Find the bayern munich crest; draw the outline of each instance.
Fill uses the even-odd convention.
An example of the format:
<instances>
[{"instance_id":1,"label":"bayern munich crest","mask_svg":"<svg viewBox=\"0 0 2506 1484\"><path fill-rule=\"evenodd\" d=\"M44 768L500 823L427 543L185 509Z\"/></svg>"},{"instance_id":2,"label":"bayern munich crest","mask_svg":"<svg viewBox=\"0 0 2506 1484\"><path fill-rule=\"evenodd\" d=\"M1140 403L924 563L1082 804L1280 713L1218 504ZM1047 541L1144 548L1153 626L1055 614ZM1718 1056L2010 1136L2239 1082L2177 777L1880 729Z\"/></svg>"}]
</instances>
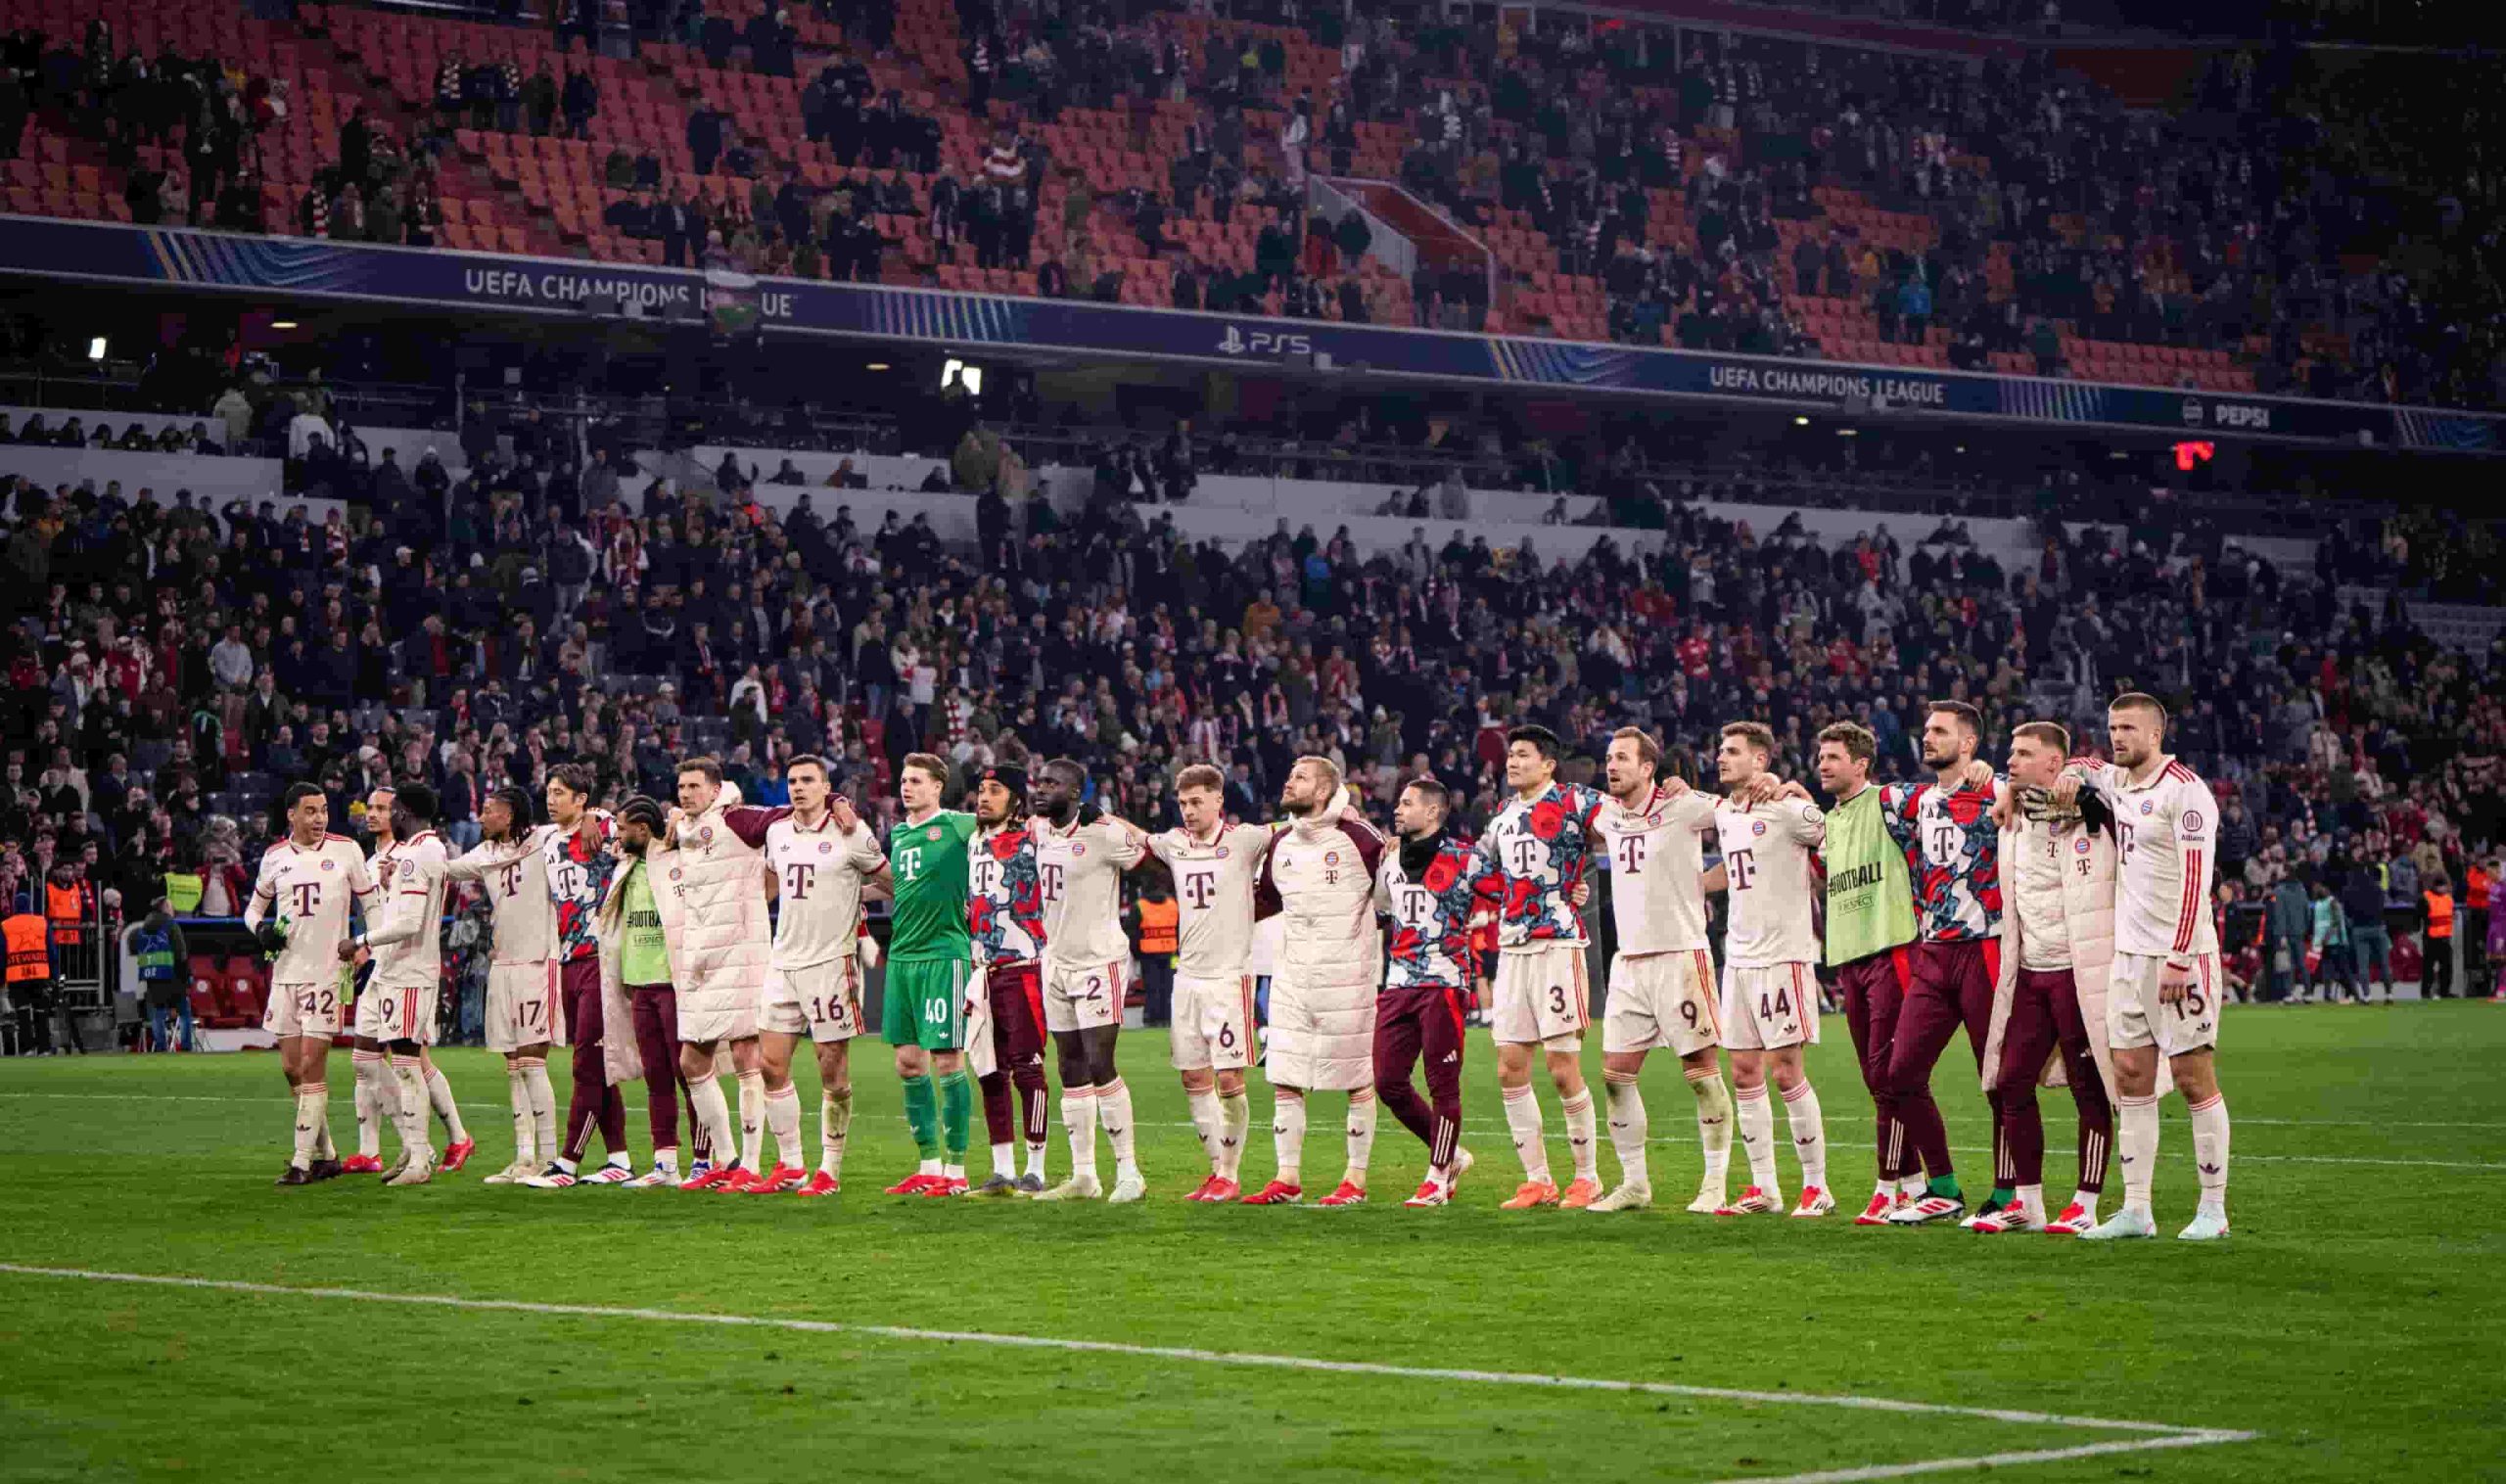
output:
<instances>
[{"instance_id":1,"label":"bayern munich crest","mask_svg":"<svg viewBox=\"0 0 2506 1484\"><path fill-rule=\"evenodd\" d=\"M320 862L320 868L325 871L331 871L336 869L337 861L326 858Z\"/></svg>"},{"instance_id":2,"label":"bayern munich crest","mask_svg":"<svg viewBox=\"0 0 2506 1484\"><path fill-rule=\"evenodd\" d=\"M670 880L676 881L682 878L682 869L674 866L670 871Z\"/></svg>"},{"instance_id":3,"label":"bayern munich crest","mask_svg":"<svg viewBox=\"0 0 2506 1484\"><path fill-rule=\"evenodd\" d=\"M2089 839L2082 837L2075 842L2075 854L2086 855L2090 853L2092 847Z\"/></svg>"},{"instance_id":4,"label":"bayern munich crest","mask_svg":"<svg viewBox=\"0 0 2506 1484\"><path fill-rule=\"evenodd\" d=\"M2154 801L2144 799L2140 806L2140 811L2145 816L2153 813L2155 806Z\"/></svg>"},{"instance_id":5,"label":"bayern munich crest","mask_svg":"<svg viewBox=\"0 0 2506 1484\"><path fill-rule=\"evenodd\" d=\"M1329 851L1323 856L1325 866L1336 865L1339 861L1339 857L1337 851Z\"/></svg>"},{"instance_id":6,"label":"bayern munich crest","mask_svg":"<svg viewBox=\"0 0 2506 1484\"><path fill-rule=\"evenodd\" d=\"M1752 836L1762 836L1766 833L1767 827L1765 822L1761 820L1753 820L1751 826Z\"/></svg>"},{"instance_id":7,"label":"bayern munich crest","mask_svg":"<svg viewBox=\"0 0 2506 1484\"><path fill-rule=\"evenodd\" d=\"M699 832L700 842L710 845L714 837L715 831L713 826L708 825L701 828Z\"/></svg>"},{"instance_id":8,"label":"bayern munich crest","mask_svg":"<svg viewBox=\"0 0 2506 1484\"><path fill-rule=\"evenodd\" d=\"M822 856L831 853L831 842L820 841L817 846L817 852Z\"/></svg>"},{"instance_id":9,"label":"bayern munich crest","mask_svg":"<svg viewBox=\"0 0 2506 1484\"><path fill-rule=\"evenodd\" d=\"M1222 845L1217 848L1215 852L1215 858L1222 859L1228 858L1230 854L1230 848Z\"/></svg>"},{"instance_id":10,"label":"bayern munich crest","mask_svg":"<svg viewBox=\"0 0 2506 1484\"><path fill-rule=\"evenodd\" d=\"M1084 842L1074 842L1071 849L1074 858L1081 858L1085 856L1087 848Z\"/></svg>"},{"instance_id":11,"label":"bayern munich crest","mask_svg":"<svg viewBox=\"0 0 2506 1484\"><path fill-rule=\"evenodd\" d=\"M926 838L931 841L937 841L942 838L942 828L935 825L928 828Z\"/></svg>"}]
</instances>

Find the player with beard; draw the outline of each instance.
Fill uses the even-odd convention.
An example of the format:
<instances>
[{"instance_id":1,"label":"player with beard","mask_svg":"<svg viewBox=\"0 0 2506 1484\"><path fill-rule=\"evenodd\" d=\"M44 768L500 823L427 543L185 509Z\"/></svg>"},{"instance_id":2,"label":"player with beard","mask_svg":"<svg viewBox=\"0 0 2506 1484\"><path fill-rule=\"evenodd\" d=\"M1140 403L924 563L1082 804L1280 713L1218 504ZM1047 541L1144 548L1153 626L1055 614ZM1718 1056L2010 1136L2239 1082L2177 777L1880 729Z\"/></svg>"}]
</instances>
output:
<instances>
[{"instance_id":1,"label":"player with beard","mask_svg":"<svg viewBox=\"0 0 2506 1484\"><path fill-rule=\"evenodd\" d=\"M1377 1100L1429 1147L1428 1177L1404 1206L1427 1208L1449 1204L1455 1185L1476 1161L1460 1143L1462 1072L1467 1034L1463 998L1471 966L1470 922L1481 904L1471 884L1471 839L1450 826L1448 792L1438 780L1422 774L1404 787L1393 816L1400 846L1386 855L1376 879L1373 907L1392 921L1386 975L1378 1002L1371 1057ZM1412 1068L1424 1056L1429 1097L1422 1103L1411 1081Z\"/></svg>"},{"instance_id":2,"label":"player with beard","mask_svg":"<svg viewBox=\"0 0 2506 1484\"><path fill-rule=\"evenodd\" d=\"M590 806L596 777L590 765L573 762L551 767L542 795L552 826L540 843L541 867L554 916L556 974L562 1023L573 1049L573 1084L568 1107L566 1146L547 1139L548 1166L524 1182L547 1188L576 1182L555 1160L566 1148L586 1149L590 1123L599 1119L606 1148L616 1155L625 1154L624 1106L603 1075L606 1025L596 917L617 868L612 816ZM620 1183L634 1178L615 1157L580 1181L589 1183ZM551 1116L554 1103L534 1085L534 1121Z\"/></svg>"},{"instance_id":3,"label":"player with beard","mask_svg":"<svg viewBox=\"0 0 2506 1484\"><path fill-rule=\"evenodd\" d=\"M2014 728L2009 763L2011 784L2022 805L2004 825L2001 858L2011 865L2010 902L2001 925L2002 951L1984 1069L1987 1086L2000 1089L2016 1183L2016 1200L1966 1225L1983 1233L2037 1230L2077 1236L2095 1226L2113 1123L2105 1026L2114 936L2116 851L2112 815L2094 792L2082 792L2074 810L2054 808L2049 797L2069 754L2068 730L2051 721L2031 721ZM2048 1222L2041 1187L2046 1136L2034 1090L2041 1077L2050 1085L2068 1083L2077 1112L2078 1186L2072 1202Z\"/></svg>"},{"instance_id":4,"label":"player with beard","mask_svg":"<svg viewBox=\"0 0 2506 1484\"><path fill-rule=\"evenodd\" d=\"M683 760L677 769L676 800L664 840L671 847L653 890L670 947L680 1042L680 1060L711 1148L725 1161L733 1150L728 1112L718 1082L719 1058L726 1047L739 1089L741 1122L737 1164L724 1163L682 1183L681 1188L743 1191L762 1175L765 1091L758 1036L762 997L772 952L764 855L767 829L791 811L743 807L737 788L723 784L719 761L704 755Z\"/></svg>"},{"instance_id":5,"label":"player with beard","mask_svg":"<svg viewBox=\"0 0 2506 1484\"><path fill-rule=\"evenodd\" d=\"M1066 758L1051 761L1032 782L1037 813L1031 824L1044 908L1045 947L1041 976L1046 1027L1055 1043L1063 1091L1062 1107L1073 1157L1072 1177L1037 1198L1059 1201L1094 1199L1101 1193L1095 1155L1096 1134L1101 1126L1117 1157L1117 1178L1110 1199L1119 1204L1144 1197L1144 1179L1137 1162L1132 1099L1116 1066L1115 1053L1130 972L1130 946L1119 919L1120 874L1144 857L1140 831L1080 800L1088 777L1079 764Z\"/></svg>"},{"instance_id":6,"label":"player with beard","mask_svg":"<svg viewBox=\"0 0 2506 1484\"><path fill-rule=\"evenodd\" d=\"M385 1175L386 1185L403 1186L427 1183L436 1172L436 1155L428 1141L429 1084L419 1057L437 1035L437 1008L441 980L441 926L446 890L446 853L433 825L437 799L427 786L410 782L399 787L391 805L392 844L376 856L375 880L384 899L379 921L370 925L364 946L373 953L373 974L356 1006L359 1038L380 1044L389 1056L392 1083L379 1101L394 1121L401 1139L401 1157Z\"/></svg>"},{"instance_id":7,"label":"player with beard","mask_svg":"<svg viewBox=\"0 0 2506 1484\"><path fill-rule=\"evenodd\" d=\"M447 863L447 880L481 886L491 913L493 934L485 1010L485 1039L487 1048L505 1057L515 1133L515 1158L506 1168L486 1178L488 1183L514 1183L539 1173L542 1148L556 1155L553 1094L546 1073L547 1052L567 1038L557 980L555 911L548 888L544 846L555 825L533 827L530 794L507 784L491 790L479 812L483 843Z\"/></svg>"},{"instance_id":8,"label":"player with beard","mask_svg":"<svg viewBox=\"0 0 2506 1484\"><path fill-rule=\"evenodd\" d=\"M2055 792L2056 803L2069 805L2084 788L2094 790L2115 815L2118 849L2114 957L2109 990L2107 1029L2117 1085L2117 1147L2126 1189L2121 1210L2080 1236L2098 1240L2154 1237L2151 1193L2159 1136L2158 1068L2160 1056L2187 1105L2200 1195L2195 1219L2177 1234L2183 1240L2218 1240L2230 1235L2225 1204L2230 1143L2229 1119L2215 1072L2215 1049L2225 992L2214 919L2208 905L2215 868L2216 801L2207 785L2184 764L2162 751L2167 721L2165 708L2153 696L2135 692L2116 697L2107 714L2113 765L2074 764Z\"/></svg>"},{"instance_id":9,"label":"player with beard","mask_svg":"<svg viewBox=\"0 0 2506 1484\"><path fill-rule=\"evenodd\" d=\"M1889 1214L1890 1224L1915 1225L1959 1217L1967 1202L1953 1169L1946 1132L1930 1085L1937 1059L1963 1024L1981 1072L1998 967L2003 905L1995 786L1976 784L1970 774L1982 741L1981 716L1972 705L1952 700L1930 703L1922 736L1923 759L1934 782L1881 787L1880 812L1890 836L1906 855L1921 931L1911 954L1912 971L1892 1038L1885 1088L1890 1104L1880 1112L1902 1123L1930 1177L1924 1197ZM1999 1209L2013 1197L1999 1090L1985 1093L1992 1121L1995 1186L1982 1215Z\"/></svg>"},{"instance_id":10,"label":"player with beard","mask_svg":"<svg viewBox=\"0 0 2506 1484\"><path fill-rule=\"evenodd\" d=\"M273 960L263 1029L276 1037L295 1111L293 1155L276 1183L292 1187L333 1178L343 1172L328 1133L327 1058L342 1020L341 968L359 951L348 931L351 898L371 905L378 899L363 857L349 839L328 833L328 799L317 785L301 782L289 785L282 802L288 834L265 852L244 916L244 927Z\"/></svg>"},{"instance_id":11,"label":"player with beard","mask_svg":"<svg viewBox=\"0 0 2506 1484\"><path fill-rule=\"evenodd\" d=\"M343 1164L343 1174L389 1173L379 1161L380 1127L397 1105L397 1092L382 1037L372 1033L372 1018L360 1010L351 1043L351 1065L356 1078L355 1107L359 1139L359 1153ZM377 885L378 911L391 909L387 873L407 834L397 829L396 789L388 785L370 791L364 816L374 848L367 867ZM434 1064L424 1043L418 1048L420 1078L432 1112L447 1126L447 1144L441 1168L447 1173L461 1169L476 1148L461 1121L458 1105L444 1076ZM355 969L364 971L357 998L361 1006L365 991L371 989L371 950L361 950L354 961ZM374 920L368 917L369 941Z\"/></svg>"},{"instance_id":12,"label":"player with beard","mask_svg":"<svg viewBox=\"0 0 2506 1484\"><path fill-rule=\"evenodd\" d=\"M600 1039L602 1076L612 1089L636 1080L648 1081L646 1103L653 1152L653 1168L626 1183L637 1188L676 1187L681 1182L678 1155L682 1104L690 1133L693 1177L710 1173L713 1147L695 1111L693 1093L682 1063L670 945L655 888L656 837L668 826L660 804L638 794L621 804L603 852L612 868L604 874L604 897L587 921L597 938L600 1024L621 1029Z\"/></svg>"},{"instance_id":13,"label":"player with beard","mask_svg":"<svg viewBox=\"0 0 2506 1484\"><path fill-rule=\"evenodd\" d=\"M978 832L969 850L968 907L975 972L966 1000L966 1055L981 1093L994 1164L993 1174L974 1193L987 1196L1042 1193L1045 1187L1048 1089L1042 1060L1045 1044L1040 968L1045 940L1042 885L1027 812L1029 784L1025 768L1003 765L986 768L977 779L974 802ZM1016 1141L1023 1128L1027 1168L1020 1174L1015 1165ZM1021 1118L1013 1124L1012 1087Z\"/></svg>"},{"instance_id":14,"label":"player with beard","mask_svg":"<svg viewBox=\"0 0 2506 1484\"><path fill-rule=\"evenodd\" d=\"M1617 951L1612 961L1603 1035L1604 1076L1610 1137L1622 1167L1622 1183L1588 1209L1599 1211L1638 1210L1650 1204L1651 1191L1646 1147L1650 1128L1639 1082L1647 1055L1657 1046L1675 1051L1694 1101L1705 1171L1690 1211L1709 1215L1724 1206L1735 1110L1717 1059L1722 1037L1706 925L1701 838L1715 829L1716 799L1677 778L1659 779L1660 745L1641 728L1626 726L1615 731L1604 755L1604 776L1612 806L1598 817L1610 876Z\"/></svg>"},{"instance_id":15,"label":"player with beard","mask_svg":"<svg viewBox=\"0 0 2506 1484\"><path fill-rule=\"evenodd\" d=\"M852 1116L853 1094L849 1063L849 1043L863 1030L860 988L861 902L866 890L884 882L887 859L876 839L843 797L833 795L825 762L804 753L785 763L792 812L766 828L765 852L780 900L769 970L762 998L760 1045L765 1086L765 1119L775 1145L774 1166L744 1188L751 1194L797 1189L814 1196L839 1188L844 1146ZM812 1042L821 1081L821 1163L803 1184L800 1101L791 1075L793 1053L805 1034Z\"/></svg>"},{"instance_id":16,"label":"player with beard","mask_svg":"<svg viewBox=\"0 0 2506 1484\"><path fill-rule=\"evenodd\" d=\"M1257 881L1257 916L1281 915L1286 925L1272 984L1265 1070L1274 1086L1276 1175L1263 1189L1243 1198L1244 1204L1291 1204L1301 1199L1301 1158L1310 1090L1341 1090L1349 1093L1345 1177L1321 1204L1346 1206L1363 1203L1376 1120L1373 1050L1381 943L1372 905L1385 838L1358 813L1336 764L1309 755L1294 763L1280 793L1289 827L1273 834Z\"/></svg>"}]
</instances>

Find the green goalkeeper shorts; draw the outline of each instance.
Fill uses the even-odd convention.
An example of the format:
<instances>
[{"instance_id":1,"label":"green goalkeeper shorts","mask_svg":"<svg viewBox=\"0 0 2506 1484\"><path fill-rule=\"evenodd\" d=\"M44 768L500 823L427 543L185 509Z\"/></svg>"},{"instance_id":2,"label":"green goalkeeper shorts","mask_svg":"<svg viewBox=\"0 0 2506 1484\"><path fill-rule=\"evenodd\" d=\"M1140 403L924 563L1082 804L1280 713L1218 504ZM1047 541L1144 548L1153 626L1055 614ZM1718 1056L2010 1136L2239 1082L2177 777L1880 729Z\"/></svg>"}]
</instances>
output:
<instances>
[{"instance_id":1,"label":"green goalkeeper shorts","mask_svg":"<svg viewBox=\"0 0 2506 1484\"><path fill-rule=\"evenodd\" d=\"M915 1044L931 1050L954 1050L962 1048L964 997L971 970L970 959L953 958L888 962L885 972L882 1033L887 1041L896 1045Z\"/></svg>"}]
</instances>

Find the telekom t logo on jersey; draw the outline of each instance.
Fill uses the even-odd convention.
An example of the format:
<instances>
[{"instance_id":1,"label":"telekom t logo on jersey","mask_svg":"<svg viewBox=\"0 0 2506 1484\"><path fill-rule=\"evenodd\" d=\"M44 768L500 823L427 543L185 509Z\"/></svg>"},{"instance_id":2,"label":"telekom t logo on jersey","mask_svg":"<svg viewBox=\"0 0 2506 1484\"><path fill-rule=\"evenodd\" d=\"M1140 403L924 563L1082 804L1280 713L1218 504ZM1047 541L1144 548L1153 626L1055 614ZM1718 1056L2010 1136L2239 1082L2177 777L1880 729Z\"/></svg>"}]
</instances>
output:
<instances>
[{"instance_id":1,"label":"telekom t logo on jersey","mask_svg":"<svg viewBox=\"0 0 2506 1484\"><path fill-rule=\"evenodd\" d=\"M295 915L302 917L310 915L321 903L321 883L317 881L289 883L289 889L296 899Z\"/></svg>"},{"instance_id":2,"label":"telekom t logo on jersey","mask_svg":"<svg viewBox=\"0 0 2506 1484\"><path fill-rule=\"evenodd\" d=\"M817 868L812 862L789 862L785 867L785 893L790 899L798 901L807 899Z\"/></svg>"},{"instance_id":3,"label":"telekom t logo on jersey","mask_svg":"<svg viewBox=\"0 0 2506 1484\"><path fill-rule=\"evenodd\" d=\"M524 873L524 866L517 860L500 868L499 878L502 885L502 894L509 899L519 895L519 889Z\"/></svg>"},{"instance_id":4,"label":"telekom t logo on jersey","mask_svg":"<svg viewBox=\"0 0 2506 1484\"><path fill-rule=\"evenodd\" d=\"M1534 872L1535 858L1542 849L1541 842L1526 833L1517 835L1507 843L1507 848L1513 858L1513 869L1516 875L1529 876Z\"/></svg>"},{"instance_id":5,"label":"telekom t logo on jersey","mask_svg":"<svg viewBox=\"0 0 2506 1484\"><path fill-rule=\"evenodd\" d=\"M1617 846L1615 865L1620 871L1630 875L1641 873L1642 865L1647 854L1645 836L1630 834L1619 837Z\"/></svg>"},{"instance_id":6,"label":"telekom t logo on jersey","mask_svg":"<svg viewBox=\"0 0 2506 1484\"><path fill-rule=\"evenodd\" d=\"M1183 895L1197 911L1209 909L1215 895L1215 872L1188 872L1183 878Z\"/></svg>"}]
</instances>

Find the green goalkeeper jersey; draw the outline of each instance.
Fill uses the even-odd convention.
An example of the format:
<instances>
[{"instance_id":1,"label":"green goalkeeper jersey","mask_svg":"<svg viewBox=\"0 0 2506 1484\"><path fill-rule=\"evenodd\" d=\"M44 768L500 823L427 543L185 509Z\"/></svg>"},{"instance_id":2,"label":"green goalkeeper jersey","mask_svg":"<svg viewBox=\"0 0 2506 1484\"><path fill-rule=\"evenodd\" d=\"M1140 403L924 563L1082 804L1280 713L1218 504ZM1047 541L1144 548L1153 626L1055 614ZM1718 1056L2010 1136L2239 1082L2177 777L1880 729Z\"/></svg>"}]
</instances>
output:
<instances>
[{"instance_id":1,"label":"green goalkeeper jersey","mask_svg":"<svg viewBox=\"0 0 2506 1484\"><path fill-rule=\"evenodd\" d=\"M978 827L973 813L941 810L918 823L900 822L891 832L888 845L894 899L888 958L900 962L969 958L972 954L968 925L969 865L967 843Z\"/></svg>"}]
</instances>

